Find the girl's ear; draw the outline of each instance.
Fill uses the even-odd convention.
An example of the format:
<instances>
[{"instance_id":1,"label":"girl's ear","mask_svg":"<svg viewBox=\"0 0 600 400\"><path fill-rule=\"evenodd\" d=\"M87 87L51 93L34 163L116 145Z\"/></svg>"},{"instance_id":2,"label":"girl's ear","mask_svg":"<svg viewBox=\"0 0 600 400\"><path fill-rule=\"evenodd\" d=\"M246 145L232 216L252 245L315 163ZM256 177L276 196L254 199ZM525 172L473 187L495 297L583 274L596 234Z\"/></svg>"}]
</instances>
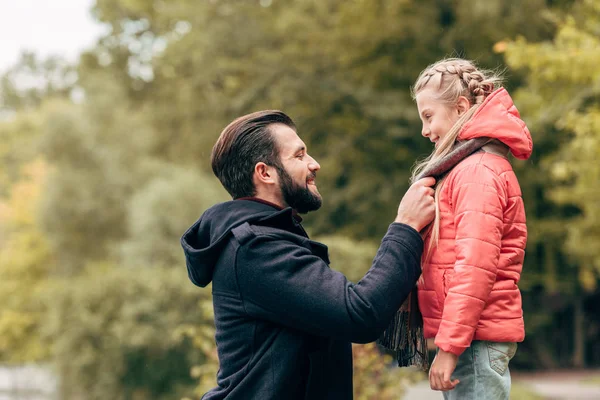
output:
<instances>
[{"instance_id":1,"label":"girl's ear","mask_svg":"<svg viewBox=\"0 0 600 400\"><path fill-rule=\"evenodd\" d=\"M458 100L457 105L458 115L461 116L467 111L470 109L471 105L468 99L464 96L460 96Z\"/></svg>"}]
</instances>

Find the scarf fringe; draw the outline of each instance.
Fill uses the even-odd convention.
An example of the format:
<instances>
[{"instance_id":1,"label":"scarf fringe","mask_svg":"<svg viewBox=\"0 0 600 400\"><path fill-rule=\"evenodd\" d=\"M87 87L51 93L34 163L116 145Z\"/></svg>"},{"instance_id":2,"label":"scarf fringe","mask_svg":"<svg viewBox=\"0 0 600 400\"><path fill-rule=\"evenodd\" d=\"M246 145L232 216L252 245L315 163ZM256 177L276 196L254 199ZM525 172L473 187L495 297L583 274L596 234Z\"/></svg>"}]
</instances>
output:
<instances>
[{"instance_id":1,"label":"scarf fringe","mask_svg":"<svg viewBox=\"0 0 600 400\"><path fill-rule=\"evenodd\" d=\"M377 341L377 343L385 348L394 352L396 357L398 367L404 367L415 366L422 370L427 371L429 367L429 361L426 338L424 338L422 317L418 309L416 290L413 290L401 308L397 311L389 325Z\"/></svg>"}]
</instances>

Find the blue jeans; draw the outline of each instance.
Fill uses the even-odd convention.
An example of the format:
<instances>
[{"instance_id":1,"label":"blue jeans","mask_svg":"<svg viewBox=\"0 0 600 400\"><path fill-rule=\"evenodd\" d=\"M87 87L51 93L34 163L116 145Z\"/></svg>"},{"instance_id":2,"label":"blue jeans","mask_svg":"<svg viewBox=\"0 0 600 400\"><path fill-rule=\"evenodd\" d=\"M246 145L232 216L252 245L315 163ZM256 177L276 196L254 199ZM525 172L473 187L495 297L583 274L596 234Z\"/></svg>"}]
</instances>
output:
<instances>
[{"instance_id":1,"label":"blue jeans","mask_svg":"<svg viewBox=\"0 0 600 400\"><path fill-rule=\"evenodd\" d=\"M444 400L508 400L510 396L511 380L508 364L514 356L517 349L517 343L478 341L473 341L470 347L459 357L456 369L452 375L452 380L459 379L460 383L451 391L443 392Z\"/></svg>"}]
</instances>

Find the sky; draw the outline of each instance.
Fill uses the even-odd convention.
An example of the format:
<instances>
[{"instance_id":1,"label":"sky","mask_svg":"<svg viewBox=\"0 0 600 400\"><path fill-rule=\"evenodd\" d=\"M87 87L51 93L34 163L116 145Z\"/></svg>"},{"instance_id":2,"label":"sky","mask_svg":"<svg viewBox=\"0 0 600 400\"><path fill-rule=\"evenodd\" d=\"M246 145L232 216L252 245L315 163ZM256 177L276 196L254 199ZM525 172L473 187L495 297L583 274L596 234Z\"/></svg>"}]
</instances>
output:
<instances>
[{"instance_id":1,"label":"sky","mask_svg":"<svg viewBox=\"0 0 600 400\"><path fill-rule=\"evenodd\" d=\"M33 51L41 56L58 55L64 56L70 60L75 60L81 51L93 45L98 37L104 32L103 26L96 22L90 12L96 0L0 0L0 72L4 71L18 60L20 53L24 50Z\"/></svg>"}]
</instances>

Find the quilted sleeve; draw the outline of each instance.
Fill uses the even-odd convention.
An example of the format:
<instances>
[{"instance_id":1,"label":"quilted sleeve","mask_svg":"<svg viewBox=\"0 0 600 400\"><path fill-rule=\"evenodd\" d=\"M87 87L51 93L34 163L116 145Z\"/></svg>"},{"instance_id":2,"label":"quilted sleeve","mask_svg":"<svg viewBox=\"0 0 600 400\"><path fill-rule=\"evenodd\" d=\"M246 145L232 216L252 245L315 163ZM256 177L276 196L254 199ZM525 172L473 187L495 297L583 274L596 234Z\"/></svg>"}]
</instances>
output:
<instances>
[{"instance_id":1,"label":"quilted sleeve","mask_svg":"<svg viewBox=\"0 0 600 400\"><path fill-rule=\"evenodd\" d=\"M456 260L453 273L448 283L442 320L434 343L443 350L459 355L470 346L475 330L496 278L503 230L503 212L506 196L501 178L483 164L474 164L459 170L451 182L450 193L454 214Z\"/></svg>"}]
</instances>

